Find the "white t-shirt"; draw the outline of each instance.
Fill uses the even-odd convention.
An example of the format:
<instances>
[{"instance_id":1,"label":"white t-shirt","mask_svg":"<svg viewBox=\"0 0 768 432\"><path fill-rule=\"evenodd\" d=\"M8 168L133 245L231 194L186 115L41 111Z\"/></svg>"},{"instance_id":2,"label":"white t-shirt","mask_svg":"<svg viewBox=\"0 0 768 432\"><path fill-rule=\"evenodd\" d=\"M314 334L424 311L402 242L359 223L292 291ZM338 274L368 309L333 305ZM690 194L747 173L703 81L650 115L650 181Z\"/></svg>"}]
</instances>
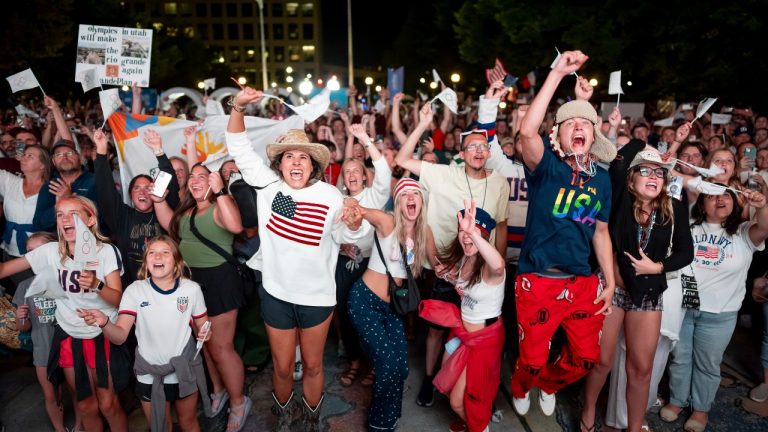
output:
<instances>
[{"instance_id":1,"label":"white t-shirt","mask_svg":"<svg viewBox=\"0 0 768 432\"><path fill-rule=\"evenodd\" d=\"M23 179L4 170L0 170L0 194L3 198L3 209L6 220L19 224L32 224L37 204L38 193L26 198L23 191ZM14 231L9 242L3 242L2 247L8 254L17 257L22 255L17 245L16 235L16 231Z\"/></svg>"},{"instance_id":2,"label":"white t-shirt","mask_svg":"<svg viewBox=\"0 0 768 432\"><path fill-rule=\"evenodd\" d=\"M207 311L200 286L194 281L187 279L180 279L177 287L167 291L163 291L152 284L149 279L134 281L125 291L120 303L119 313L133 315L136 320L136 334L139 354L149 363L155 365L167 364L171 358L181 355L192 334L190 321L205 316ZM136 380L145 384L153 384L153 375L139 375ZM164 383L178 383L177 374L173 373L164 377Z\"/></svg>"},{"instance_id":3,"label":"white t-shirt","mask_svg":"<svg viewBox=\"0 0 768 432\"><path fill-rule=\"evenodd\" d=\"M374 180L371 187L366 187L359 193L352 197L357 200L362 207L383 210L391 196L391 181L392 175L386 158L381 157L377 160L373 161L374 171ZM361 251L364 257L368 257L372 256L374 245L373 237L374 229L367 236L355 243Z\"/></svg>"},{"instance_id":4,"label":"white t-shirt","mask_svg":"<svg viewBox=\"0 0 768 432\"><path fill-rule=\"evenodd\" d=\"M228 149L248 185L261 188L257 194L260 248L248 261L248 266L262 272L264 289L271 295L281 300L294 304L312 306L334 306L336 302L335 271L341 244L356 243L370 233L371 225L364 219L358 231L352 231L342 222L337 222L343 207L343 197L338 189L326 183L317 181L301 189L293 189L265 164L264 160L254 151L246 134L226 132L225 137Z\"/></svg>"},{"instance_id":5,"label":"white t-shirt","mask_svg":"<svg viewBox=\"0 0 768 432\"><path fill-rule=\"evenodd\" d=\"M464 200L474 199L477 207L483 208L496 222L507 221L509 190L508 180L495 172L491 172L485 179L475 179L468 177L463 167L421 163L419 181L428 192L427 219L434 236L437 249L447 248L458 235L458 224L457 213L464 208ZM490 243L495 245L496 228L491 232Z\"/></svg>"},{"instance_id":6,"label":"white t-shirt","mask_svg":"<svg viewBox=\"0 0 768 432\"><path fill-rule=\"evenodd\" d=\"M117 315L117 309L108 303L96 292L81 288L79 284L80 273L83 269L96 271L96 278L104 282L107 275L117 270L122 276L123 268L120 253L114 245L107 243L99 244L97 255L97 260L84 264L74 262L69 256L62 264L58 249L58 242L53 242L42 245L24 256L30 264L32 271L37 274L46 271L57 271L59 283L67 298L59 298L55 301L57 306L55 314L56 319L61 328L70 336L80 339L91 339L101 334L101 329L95 326L89 326L77 314L76 308L89 309L98 309L105 313L113 323Z\"/></svg>"},{"instance_id":7,"label":"white t-shirt","mask_svg":"<svg viewBox=\"0 0 768 432\"><path fill-rule=\"evenodd\" d=\"M755 222L745 222L739 225L737 232L731 236L718 224L712 224L705 222L700 225L691 225L691 230L694 243L694 258L692 265L700 298L700 311L714 313L736 311L740 309L746 290L745 286L747 274L754 251L764 250L764 242L754 245L749 237L749 229Z\"/></svg>"}]
</instances>

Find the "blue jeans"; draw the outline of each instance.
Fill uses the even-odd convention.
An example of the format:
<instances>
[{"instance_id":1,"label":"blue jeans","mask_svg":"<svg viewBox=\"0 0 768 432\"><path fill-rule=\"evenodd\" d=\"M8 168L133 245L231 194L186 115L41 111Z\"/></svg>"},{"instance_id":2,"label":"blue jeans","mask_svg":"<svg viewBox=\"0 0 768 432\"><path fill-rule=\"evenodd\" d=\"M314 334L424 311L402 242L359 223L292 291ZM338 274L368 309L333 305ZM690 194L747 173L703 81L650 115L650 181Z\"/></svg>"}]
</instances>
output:
<instances>
[{"instance_id":1,"label":"blue jeans","mask_svg":"<svg viewBox=\"0 0 768 432\"><path fill-rule=\"evenodd\" d=\"M689 402L693 409L697 411L708 412L714 399L721 380L720 371L720 366L724 352L733 334L737 320L737 311L717 313L711 313L688 309L685 315L679 335L679 339L673 351L670 367L670 404L682 407L688 406Z\"/></svg>"},{"instance_id":2,"label":"blue jeans","mask_svg":"<svg viewBox=\"0 0 768 432\"><path fill-rule=\"evenodd\" d=\"M355 282L349 293L348 307L350 321L359 335L363 347L372 360L375 376L371 404L368 416L369 431L394 431L401 414L404 383L408 375L408 356L403 319L392 311L389 304L372 292L360 278Z\"/></svg>"}]
</instances>

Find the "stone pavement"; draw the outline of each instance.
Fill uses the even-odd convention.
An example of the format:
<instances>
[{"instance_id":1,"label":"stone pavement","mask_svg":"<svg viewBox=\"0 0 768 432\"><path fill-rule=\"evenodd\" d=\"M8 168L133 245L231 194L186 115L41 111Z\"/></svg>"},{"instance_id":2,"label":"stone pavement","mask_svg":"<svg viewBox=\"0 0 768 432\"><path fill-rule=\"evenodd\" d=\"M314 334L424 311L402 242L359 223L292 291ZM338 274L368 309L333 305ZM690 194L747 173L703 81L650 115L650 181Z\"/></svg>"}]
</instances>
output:
<instances>
[{"instance_id":1,"label":"stone pavement","mask_svg":"<svg viewBox=\"0 0 768 432\"><path fill-rule=\"evenodd\" d=\"M726 386L721 387L711 414L708 431L749 432L768 431L768 419L746 412L742 406L752 402L743 400L758 375L759 340L740 327L736 333L726 354L723 369ZM0 353L0 421L8 432L21 431L52 431L42 403L42 397L32 368L28 366L30 356ZM370 398L370 390L359 385L359 381L351 387L343 388L334 377L343 371L347 364L336 355L336 340L329 340L325 356L326 386L327 392L322 411L322 421L327 432L348 432L365 431L366 408ZM535 390L531 395L533 403L530 412L524 419L514 413L508 393L509 364L505 364L503 387L495 402L503 417L500 422L491 424L490 431L519 431L534 432L577 431L579 407L579 385L571 386L558 394L558 406L552 418L543 416L537 406ZM403 413L398 432L448 432L450 423L457 418L452 412L446 397L438 395L434 406L427 408L416 405L415 400L423 374L423 342L410 342L410 371L403 402ZM277 419L270 413L271 365L264 370L247 378L248 392L254 402L254 407L243 431L270 431ZM685 416L678 423L665 424L652 412L646 417L656 432L681 431ZM202 431L225 431L226 412L211 420L201 416ZM147 424L137 404L129 414L131 431L148 431ZM73 422L69 407L67 425ZM300 391L300 383L295 387Z\"/></svg>"}]
</instances>

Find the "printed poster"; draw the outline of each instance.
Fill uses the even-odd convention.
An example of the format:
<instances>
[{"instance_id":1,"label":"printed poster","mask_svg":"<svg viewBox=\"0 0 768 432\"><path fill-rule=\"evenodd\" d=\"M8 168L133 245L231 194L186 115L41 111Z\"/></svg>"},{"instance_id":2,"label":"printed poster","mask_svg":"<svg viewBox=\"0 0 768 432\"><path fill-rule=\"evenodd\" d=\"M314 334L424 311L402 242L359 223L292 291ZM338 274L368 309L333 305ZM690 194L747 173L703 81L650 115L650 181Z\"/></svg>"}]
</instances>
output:
<instances>
[{"instance_id":1,"label":"printed poster","mask_svg":"<svg viewBox=\"0 0 768 432\"><path fill-rule=\"evenodd\" d=\"M98 68L97 74L104 85L131 85L135 82L141 87L149 87L152 38L152 29L145 29L88 25L80 25L79 29L76 59L76 71L75 82L81 82L85 71L89 69Z\"/></svg>"}]
</instances>

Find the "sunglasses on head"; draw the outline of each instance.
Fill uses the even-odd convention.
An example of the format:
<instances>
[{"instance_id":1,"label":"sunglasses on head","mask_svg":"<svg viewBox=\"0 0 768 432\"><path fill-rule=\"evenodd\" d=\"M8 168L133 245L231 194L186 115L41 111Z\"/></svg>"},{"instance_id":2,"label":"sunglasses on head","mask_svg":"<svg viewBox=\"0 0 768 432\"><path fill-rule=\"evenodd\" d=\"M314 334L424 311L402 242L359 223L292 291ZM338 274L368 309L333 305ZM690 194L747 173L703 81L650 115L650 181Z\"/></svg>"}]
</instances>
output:
<instances>
[{"instance_id":1,"label":"sunglasses on head","mask_svg":"<svg viewBox=\"0 0 768 432\"><path fill-rule=\"evenodd\" d=\"M462 145L466 137L475 134L480 134L484 136L487 142L488 138L488 134L487 130L483 129L474 129L469 131L461 133L460 137ZM463 149L466 151L475 151L479 149L484 151L490 148L487 143L478 143L476 144L471 144Z\"/></svg>"}]
</instances>

